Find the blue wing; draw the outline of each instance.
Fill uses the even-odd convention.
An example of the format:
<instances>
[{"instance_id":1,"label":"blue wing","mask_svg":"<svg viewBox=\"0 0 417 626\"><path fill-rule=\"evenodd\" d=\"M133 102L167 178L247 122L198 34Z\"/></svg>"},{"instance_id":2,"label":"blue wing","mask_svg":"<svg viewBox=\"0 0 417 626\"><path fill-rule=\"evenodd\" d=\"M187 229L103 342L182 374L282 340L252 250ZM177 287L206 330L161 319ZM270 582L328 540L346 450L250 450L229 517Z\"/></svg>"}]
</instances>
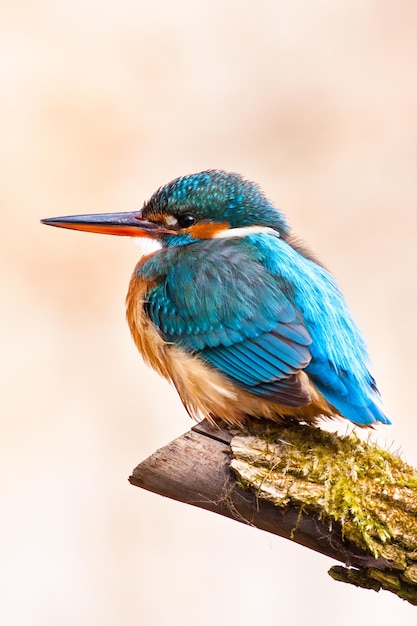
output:
<instances>
[{"instance_id":1,"label":"blue wing","mask_svg":"<svg viewBox=\"0 0 417 626\"><path fill-rule=\"evenodd\" d=\"M311 359L310 348L311 339L300 314L291 303L271 273L241 247L229 243L221 245L210 245L189 246L181 252L180 262L172 265L165 279L152 289L148 296L147 311L154 324L159 328L166 340L174 342L197 354L229 377L246 390L286 406L298 406L309 404L310 398L296 374L307 366Z\"/></svg>"},{"instance_id":2,"label":"blue wing","mask_svg":"<svg viewBox=\"0 0 417 626\"><path fill-rule=\"evenodd\" d=\"M321 393L341 414L357 423L389 422L379 407L375 384L366 367L367 355L362 338L352 319L343 297L327 271L275 236L260 234L238 239L213 240L183 247L180 253L172 252L165 272L152 260L143 266L144 271L158 275L159 282L148 294L147 313L166 339L194 352L232 379L244 389L285 406L300 406L309 404L310 398L296 373L305 370Z\"/></svg>"}]
</instances>

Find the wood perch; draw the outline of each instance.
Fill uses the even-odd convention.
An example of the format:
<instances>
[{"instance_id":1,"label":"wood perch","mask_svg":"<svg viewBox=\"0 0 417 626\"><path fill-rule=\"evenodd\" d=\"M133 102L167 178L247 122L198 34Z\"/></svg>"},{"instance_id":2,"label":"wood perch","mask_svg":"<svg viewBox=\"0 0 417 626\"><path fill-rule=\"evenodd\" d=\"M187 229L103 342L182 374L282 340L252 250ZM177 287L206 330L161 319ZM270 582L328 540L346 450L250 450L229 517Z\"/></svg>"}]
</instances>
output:
<instances>
[{"instance_id":1,"label":"wood perch","mask_svg":"<svg viewBox=\"0 0 417 626\"><path fill-rule=\"evenodd\" d=\"M291 540L341 562L345 566L333 566L328 573L335 579L375 590L386 589L417 606L417 473L397 457L353 436L341 437L310 426L265 426L265 422L251 422L244 433L214 427L205 421L159 450L137 466L129 480L134 485L176 500L214 512Z\"/></svg>"}]
</instances>

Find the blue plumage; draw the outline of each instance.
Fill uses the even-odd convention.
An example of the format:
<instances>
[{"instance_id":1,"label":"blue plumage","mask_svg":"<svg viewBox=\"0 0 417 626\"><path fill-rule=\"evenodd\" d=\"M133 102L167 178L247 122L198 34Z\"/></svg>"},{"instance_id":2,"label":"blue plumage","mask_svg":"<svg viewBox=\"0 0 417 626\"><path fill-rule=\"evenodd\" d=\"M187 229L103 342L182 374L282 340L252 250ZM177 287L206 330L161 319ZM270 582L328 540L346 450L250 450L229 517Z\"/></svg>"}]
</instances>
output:
<instances>
[{"instance_id":1,"label":"blue plumage","mask_svg":"<svg viewBox=\"0 0 417 626\"><path fill-rule=\"evenodd\" d=\"M367 355L363 339L332 276L321 266L304 256L276 234L262 232L242 237L196 241L180 249L167 248L145 263L140 270L145 277L159 282L148 294L147 313L166 339L192 351L252 393L291 406L308 402L303 389L295 383L294 374L304 369L324 397L343 415L356 423L389 422L381 410L373 379L367 369Z\"/></svg>"},{"instance_id":2,"label":"blue plumage","mask_svg":"<svg viewBox=\"0 0 417 626\"><path fill-rule=\"evenodd\" d=\"M186 407L193 416L216 416L238 425L246 414L274 419L289 417L314 422L321 414L330 417L339 414L357 424L389 423L380 406L377 388L367 366L368 357L364 341L332 276L310 253L294 240L285 217L265 196L258 186L233 173L211 170L175 179L157 191L139 212L131 213L73 216L43 220L47 224L80 230L151 238L157 241L161 249L140 261L131 280L127 300L127 315L134 340L144 357L156 370L175 384Z\"/></svg>"}]
</instances>

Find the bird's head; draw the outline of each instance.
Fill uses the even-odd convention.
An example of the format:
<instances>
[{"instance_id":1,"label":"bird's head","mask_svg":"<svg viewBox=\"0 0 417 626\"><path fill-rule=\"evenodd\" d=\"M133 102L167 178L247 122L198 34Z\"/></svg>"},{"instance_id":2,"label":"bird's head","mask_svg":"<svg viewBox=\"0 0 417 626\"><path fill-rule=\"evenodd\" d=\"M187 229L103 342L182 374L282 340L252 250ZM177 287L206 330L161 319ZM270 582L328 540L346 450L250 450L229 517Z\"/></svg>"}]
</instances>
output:
<instances>
[{"instance_id":1,"label":"bird's head","mask_svg":"<svg viewBox=\"0 0 417 626\"><path fill-rule=\"evenodd\" d=\"M243 234L243 229L271 229L284 237L288 235L289 228L284 216L265 196L257 185L244 179L240 175L216 170L209 170L178 178L160 188L144 205L141 211L136 212L81 215L43 219L45 224L66 228L100 233L138 237L145 237L159 241L163 245L184 245L195 241L217 237L231 236L238 231Z\"/></svg>"}]
</instances>

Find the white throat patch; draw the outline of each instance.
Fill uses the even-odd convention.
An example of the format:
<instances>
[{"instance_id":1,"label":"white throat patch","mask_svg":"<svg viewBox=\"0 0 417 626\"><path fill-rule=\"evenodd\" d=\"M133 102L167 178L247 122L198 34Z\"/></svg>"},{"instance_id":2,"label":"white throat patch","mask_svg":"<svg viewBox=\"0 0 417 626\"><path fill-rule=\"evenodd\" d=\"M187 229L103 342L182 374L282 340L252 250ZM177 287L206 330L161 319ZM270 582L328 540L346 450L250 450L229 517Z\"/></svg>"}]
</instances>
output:
<instances>
[{"instance_id":1,"label":"white throat patch","mask_svg":"<svg viewBox=\"0 0 417 626\"><path fill-rule=\"evenodd\" d=\"M160 241L151 238L145 237L132 237L130 238L133 243L139 250L140 258L147 255L151 254L161 249L162 249L162 245Z\"/></svg>"},{"instance_id":2,"label":"white throat patch","mask_svg":"<svg viewBox=\"0 0 417 626\"><path fill-rule=\"evenodd\" d=\"M233 237L242 238L248 236L252 234L272 234L279 237L279 233L275 230L269 227L257 226L255 225L246 227L234 228L222 230L215 234L213 238L235 238Z\"/></svg>"}]
</instances>

